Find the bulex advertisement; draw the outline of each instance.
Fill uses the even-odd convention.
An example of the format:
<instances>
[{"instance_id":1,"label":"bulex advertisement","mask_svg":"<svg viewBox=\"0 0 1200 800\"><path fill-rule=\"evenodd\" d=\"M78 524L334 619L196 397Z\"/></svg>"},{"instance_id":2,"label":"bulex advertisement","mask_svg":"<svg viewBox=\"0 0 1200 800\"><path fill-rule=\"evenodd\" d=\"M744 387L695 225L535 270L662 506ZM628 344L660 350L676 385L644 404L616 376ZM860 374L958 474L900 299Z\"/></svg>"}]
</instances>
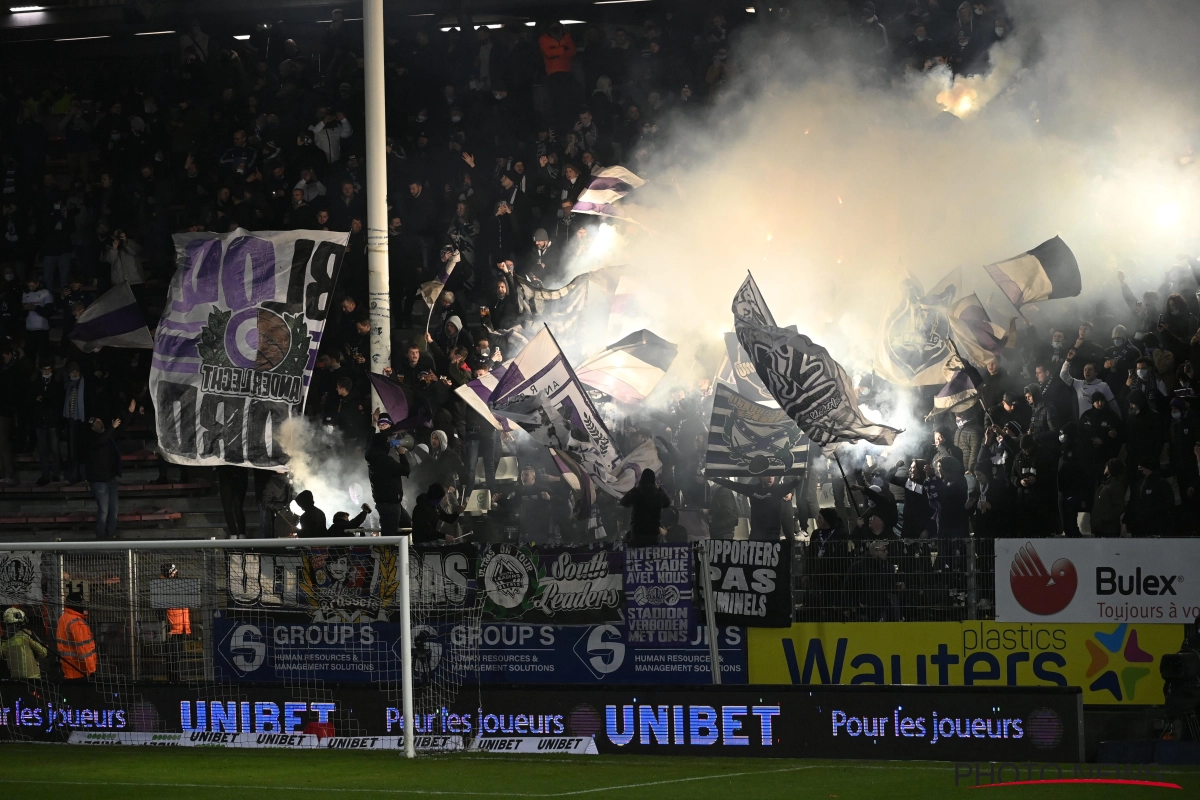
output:
<instances>
[{"instance_id":1,"label":"bulex advertisement","mask_svg":"<svg viewBox=\"0 0 1200 800\"><path fill-rule=\"evenodd\" d=\"M588 749L592 741L601 754L635 754L1000 761L1078 761L1082 755L1082 704L1079 689L853 686L561 687L483 687L414 719L416 747L426 749L521 750L527 737L540 737L558 748ZM348 686L328 690L320 700L304 699L305 690L249 685L230 689L153 686L130 687L119 696L76 686L68 698L32 692L24 682L0 681L0 701L11 723L0 727L0 739L69 742L94 745L191 746L356 749L397 748L404 728L398 697L376 689Z\"/></svg>"},{"instance_id":2,"label":"bulex advertisement","mask_svg":"<svg viewBox=\"0 0 1200 800\"><path fill-rule=\"evenodd\" d=\"M1163 684L1158 665L1162 656L1177 652L1184 638L1184 626L1134 623L1102 624L1038 624L982 622L917 622L909 623L799 623L788 629L748 629L748 653L751 684L889 685L912 684L940 687L994 686L1023 687L1081 687L1084 705L1152 705L1164 703Z\"/></svg>"}]
</instances>

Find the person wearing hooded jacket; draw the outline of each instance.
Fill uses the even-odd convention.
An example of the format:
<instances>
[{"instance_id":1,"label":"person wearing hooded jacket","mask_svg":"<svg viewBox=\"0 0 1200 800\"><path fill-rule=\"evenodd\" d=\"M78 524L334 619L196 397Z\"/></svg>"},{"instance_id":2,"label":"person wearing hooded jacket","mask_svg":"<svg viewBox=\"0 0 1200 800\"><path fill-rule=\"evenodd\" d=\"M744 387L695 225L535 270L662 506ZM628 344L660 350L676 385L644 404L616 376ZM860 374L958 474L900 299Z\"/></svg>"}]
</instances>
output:
<instances>
[{"instance_id":1,"label":"person wearing hooded jacket","mask_svg":"<svg viewBox=\"0 0 1200 800\"><path fill-rule=\"evenodd\" d=\"M1166 429L1161 416L1150 407L1146 395L1137 388L1127 394L1126 441L1127 460L1134 464L1149 463L1160 464L1163 447L1166 442Z\"/></svg>"},{"instance_id":2,"label":"person wearing hooded jacket","mask_svg":"<svg viewBox=\"0 0 1200 800\"><path fill-rule=\"evenodd\" d=\"M389 414L383 413L377 419L378 432L373 436L365 456L373 498L380 517L381 536L396 535L401 524L403 513L403 478L410 476L410 465L405 456L407 449L401 446L392 428L392 421ZM400 458L392 457L394 451Z\"/></svg>"},{"instance_id":3,"label":"person wearing hooded jacket","mask_svg":"<svg viewBox=\"0 0 1200 800\"><path fill-rule=\"evenodd\" d=\"M1079 513L1087 510L1095 492L1095 472L1091 463L1093 448L1090 442L1084 437L1078 422L1070 422L1059 431L1058 438L1059 457L1057 473L1058 507L1061 526L1067 537L1076 538L1081 536L1077 521ZM1119 533L1119 517L1116 525Z\"/></svg>"},{"instance_id":4,"label":"person wearing hooded jacket","mask_svg":"<svg viewBox=\"0 0 1200 800\"><path fill-rule=\"evenodd\" d=\"M631 518L629 544L635 546L651 545L660 541L661 511L671 506L670 499L657 482L654 470L644 469L641 474L637 485L623 496L620 501L621 506L631 508Z\"/></svg>"},{"instance_id":5,"label":"person wearing hooded jacket","mask_svg":"<svg viewBox=\"0 0 1200 800\"><path fill-rule=\"evenodd\" d=\"M1056 497L1056 489L1051 458L1038 444L1033 434L1026 434L1020 438L1020 449L1014 461L1011 479L1015 492L1017 529L1020 536L1042 537L1053 533L1055 527L1053 510Z\"/></svg>"},{"instance_id":6,"label":"person wearing hooded jacket","mask_svg":"<svg viewBox=\"0 0 1200 800\"><path fill-rule=\"evenodd\" d=\"M439 523L452 524L456 523L461 513L462 509L454 504L456 498L452 489L448 490L438 483L432 483L426 492L417 496L412 515L412 537L415 544L433 543L444 540L452 541L454 537L449 534L444 534L438 530ZM441 508L442 501L449 497L453 511L446 511Z\"/></svg>"},{"instance_id":7,"label":"person wearing hooded jacket","mask_svg":"<svg viewBox=\"0 0 1200 800\"><path fill-rule=\"evenodd\" d=\"M1129 500L1125 515L1126 527L1133 537L1174 536L1174 517L1175 513L1174 492L1168 481L1161 474L1158 462L1136 464L1138 476L1131 482Z\"/></svg>"},{"instance_id":8,"label":"person wearing hooded jacket","mask_svg":"<svg viewBox=\"0 0 1200 800\"><path fill-rule=\"evenodd\" d=\"M1102 480L1096 491L1092 504L1091 517L1091 529L1093 536L1113 538L1120 536L1122 520L1126 507L1126 498L1127 488L1125 464L1118 459L1111 459L1105 466Z\"/></svg>"},{"instance_id":9,"label":"person wearing hooded jacket","mask_svg":"<svg viewBox=\"0 0 1200 800\"><path fill-rule=\"evenodd\" d=\"M468 477L466 467L458 453L449 447L450 442L445 432L441 430L433 430L430 436L429 455L423 462L424 473L430 484L439 484L448 489L455 486L466 487Z\"/></svg>"}]
</instances>

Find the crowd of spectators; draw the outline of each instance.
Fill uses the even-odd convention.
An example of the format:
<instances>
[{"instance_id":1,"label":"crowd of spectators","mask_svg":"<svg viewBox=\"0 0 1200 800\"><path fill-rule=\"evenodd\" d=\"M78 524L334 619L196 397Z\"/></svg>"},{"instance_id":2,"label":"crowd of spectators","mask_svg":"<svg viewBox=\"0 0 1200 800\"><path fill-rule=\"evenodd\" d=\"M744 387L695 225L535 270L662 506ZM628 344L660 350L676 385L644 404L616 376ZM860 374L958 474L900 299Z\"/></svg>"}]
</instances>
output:
<instances>
[{"instance_id":1,"label":"crowd of spectators","mask_svg":"<svg viewBox=\"0 0 1200 800\"><path fill-rule=\"evenodd\" d=\"M38 453L42 483L89 480L102 507L97 535L114 535L118 460L112 431L123 424L154 438L148 354L128 351L79 352L69 340L70 324L104 289L125 280L153 320L174 265L171 233L189 231L326 229L350 234L345 263L305 412L365 455L381 525L390 530L410 520L423 539L441 538L471 525L455 513L478 484L492 491L492 508L477 536L541 543L581 543L621 537L630 525L611 500L598 518L578 519L567 483L539 447L521 451L453 392L515 354L521 343L504 334L519 321L516 277L554 286L595 221L570 209L595 172L610 164L643 170L674 128L728 91L742 64L734 26L720 13L656 16L637 26L476 26L465 16L458 30L411 29L388 33L386 187L394 336L389 374L425 419L410 427L372 407L366 374L369 352L364 198L369 190L364 154L363 66L358 31L336 10L320 42L299 46L282 23L258 26L246 42L209 34L198 22L188 26L163 71L107 64L87 87L51 76L38 90L9 76L2 87L4 168L0 303L0 481L15 483L15 453ZM1094 535L1194 533L1197 525L1196 416L1192 386L1197 355L1196 263L1189 260L1139 300L1122 280L1125 302L1046 332L1027 327L987 370L977 405L934 421L928 451L851 464L852 478L817 456L803 481L709 482L703 473L710 394L706 385L676 390L666 411L636 414L613 425L623 453L651 443L658 449L661 493L644 487L629 498L639 539L685 540L700 518L714 537L732 537L741 519L749 519L752 539L809 533L802 570L812 606L841 619L903 618L907 608L943 604L965 568L963 541L1003 535L1079 535L1080 513ZM996 3L866 2L828 23L861 36L893 73L947 65L960 72L985 68L987 49L1010 33L1010 20ZM247 477L218 470L232 535L272 535L292 499L286 480L254 480L263 523L252 532L234 509ZM432 309L417 301L417 288L455 257L459 264ZM496 466L505 452L519 456L516 481L497 481ZM362 521L343 512L332 518L340 530Z\"/></svg>"}]
</instances>

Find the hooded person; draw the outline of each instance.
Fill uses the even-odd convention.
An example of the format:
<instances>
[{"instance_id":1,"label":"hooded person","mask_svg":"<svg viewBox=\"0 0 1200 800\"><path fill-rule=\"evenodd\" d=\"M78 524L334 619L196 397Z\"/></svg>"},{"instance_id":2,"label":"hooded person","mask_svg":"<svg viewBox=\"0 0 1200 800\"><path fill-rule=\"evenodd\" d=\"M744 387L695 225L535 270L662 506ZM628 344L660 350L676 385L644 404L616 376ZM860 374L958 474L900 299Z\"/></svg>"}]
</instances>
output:
<instances>
[{"instance_id":1,"label":"hooded person","mask_svg":"<svg viewBox=\"0 0 1200 800\"><path fill-rule=\"evenodd\" d=\"M323 511L316 506L312 491L306 490L299 493L295 498L295 502L302 510L299 520L299 535L303 538L313 538L327 536L328 532L326 517Z\"/></svg>"},{"instance_id":2,"label":"hooded person","mask_svg":"<svg viewBox=\"0 0 1200 800\"><path fill-rule=\"evenodd\" d=\"M662 511L671 505L671 500L658 484L654 471L650 469L643 469L636 486L624 494L620 501L621 506L631 509L629 544L633 546L651 545L660 541Z\"/></svg>"},{"instance_id":3,"label":"hooded person","mask_svg":"<svg viewBox=\"0 0 1200 800\"><path fill-rule=\"evenodd\" d=\"M447 354L462 341L468 340L462 336L463 324L461 319L456 313L448 317L433 339L443 354Z\"/></svg>"},{"instance_id":4,"label":"hooded person","mask_svg":"<svg viewBox=\"0 0 1200 800\"><path fill-rule=\"evenodd\" d=\"M1147 463L1158 463L1166 440L1166 427L1160 414L1156 413L1146 396L1140 389L1133 389L1126 396L1127 408L1125 422L1125 435L1127 455L1127 461L1134 464Z\"/></svg>"},{"instance_id":5,"label":"hooded person","mask_svg":"<svg viewBox=\"0 0 1200 800\"><path fill-rule=\"evenodd\" d=\"M467 487L468 476L465 464L457 452L450 448L449 438L443 430L433 430L430 435L429 449L430 454L423 464L428 481L449 488L456 486Z\"/></svg>"},{"instance_id":6,"label":"hooded person","mask_svg":"<svg viewBox=\"0 0 1200 800\"><path fill-rule=\"evenodd\" d=\"M1020 536L1041 537L1055 532L1054 502L1057 495L1054 478L1054 471L1032 433L1020 437L1020 449L1014 461L1011 479L1015 491L1018 532Z\"/></svg>"},{"instance_id":7,"label":"hooded person","mask_svg":"<svg viewBox=\"0 0 1200 800\"><path fill-rule=\"evenodd\" d=\"M1095 492L1091 510L1091 531L1094 537L1116 538L1120 536L1122 520L1126 507L1127 482L1124 462L1114 458L1105 465L1102 480Z\"/></svg>"},{"instance_id":8,"label":"hooded person","mask_svg":"<svg viewBox=\"0 0 1200 800\"><path fill-rule=\"evenodd\" d=\"M1090 445L1091 451L1089 457L1095 476L1098 476L1103 466L1109 459L1117 457L1124 441L1124 427L1120 417L1113 408L1113 403L1104 391L1092 392L1090 406L1079 418L1079 430L1085 447Z\"/></svg>"},{"instance_id":9,"label":"hooded person","mask_svg":"<svg viewBox=\"0 0 1200 800\"><path fill-rule=\"evenodd\" d=\"M1155 460L1136 463L1137 476L1130 485L1129 499L1125 516L1126 527L1133 537L1173 536L1175 528L1175 511L1174 492L1170 484L1161 474L1161 467Z\"/></svg>"},{"instance_id":10,"label":"hooded person","mask_svg":"<svg viewBox=\"0 0 1200 800\"><path fill-rule=\"evenodd\" d=\"M372 493L380 518L381 535L387 536L396 535L401 524L403 513L403 479L410 475L410 463L405 457L408 451L400 442L398 431L394 431L391 416L385 412L380 414L377 420L378 432L373 436L365 456Z\"/></svg>"},{"instance_id":11,"label":"hooded person","mask_svg":"<svg viewBox=\"0 0 1200 800\"><path fill-rule=\"evenodd\" d=\"M452 541L454 537L450 534L439 532L439 523L455 524L463 508L455 505L456 497L452 488L448 490L438 483L432 483L425 493L418 495L412 514L412 535L414 544L432 543L443 540ZM442 510L442 503L449 496L452 511Z\"/></svg>"},{"instance_id":12,"label":"hooded person","mask_svg":"<svg viewBox=\"0 0 1200 800\"><path fill-rule=\"evenodd\" d=\"M1105 349L1104 355L1105 361L1113 361L1112 371L1117 373L1124 374L1135 368L1137 360L1143 353L1130 339L1127 329L1124 325L1116 325L1111 332L1111 346Z\"/></svg>"}]
</instances>

